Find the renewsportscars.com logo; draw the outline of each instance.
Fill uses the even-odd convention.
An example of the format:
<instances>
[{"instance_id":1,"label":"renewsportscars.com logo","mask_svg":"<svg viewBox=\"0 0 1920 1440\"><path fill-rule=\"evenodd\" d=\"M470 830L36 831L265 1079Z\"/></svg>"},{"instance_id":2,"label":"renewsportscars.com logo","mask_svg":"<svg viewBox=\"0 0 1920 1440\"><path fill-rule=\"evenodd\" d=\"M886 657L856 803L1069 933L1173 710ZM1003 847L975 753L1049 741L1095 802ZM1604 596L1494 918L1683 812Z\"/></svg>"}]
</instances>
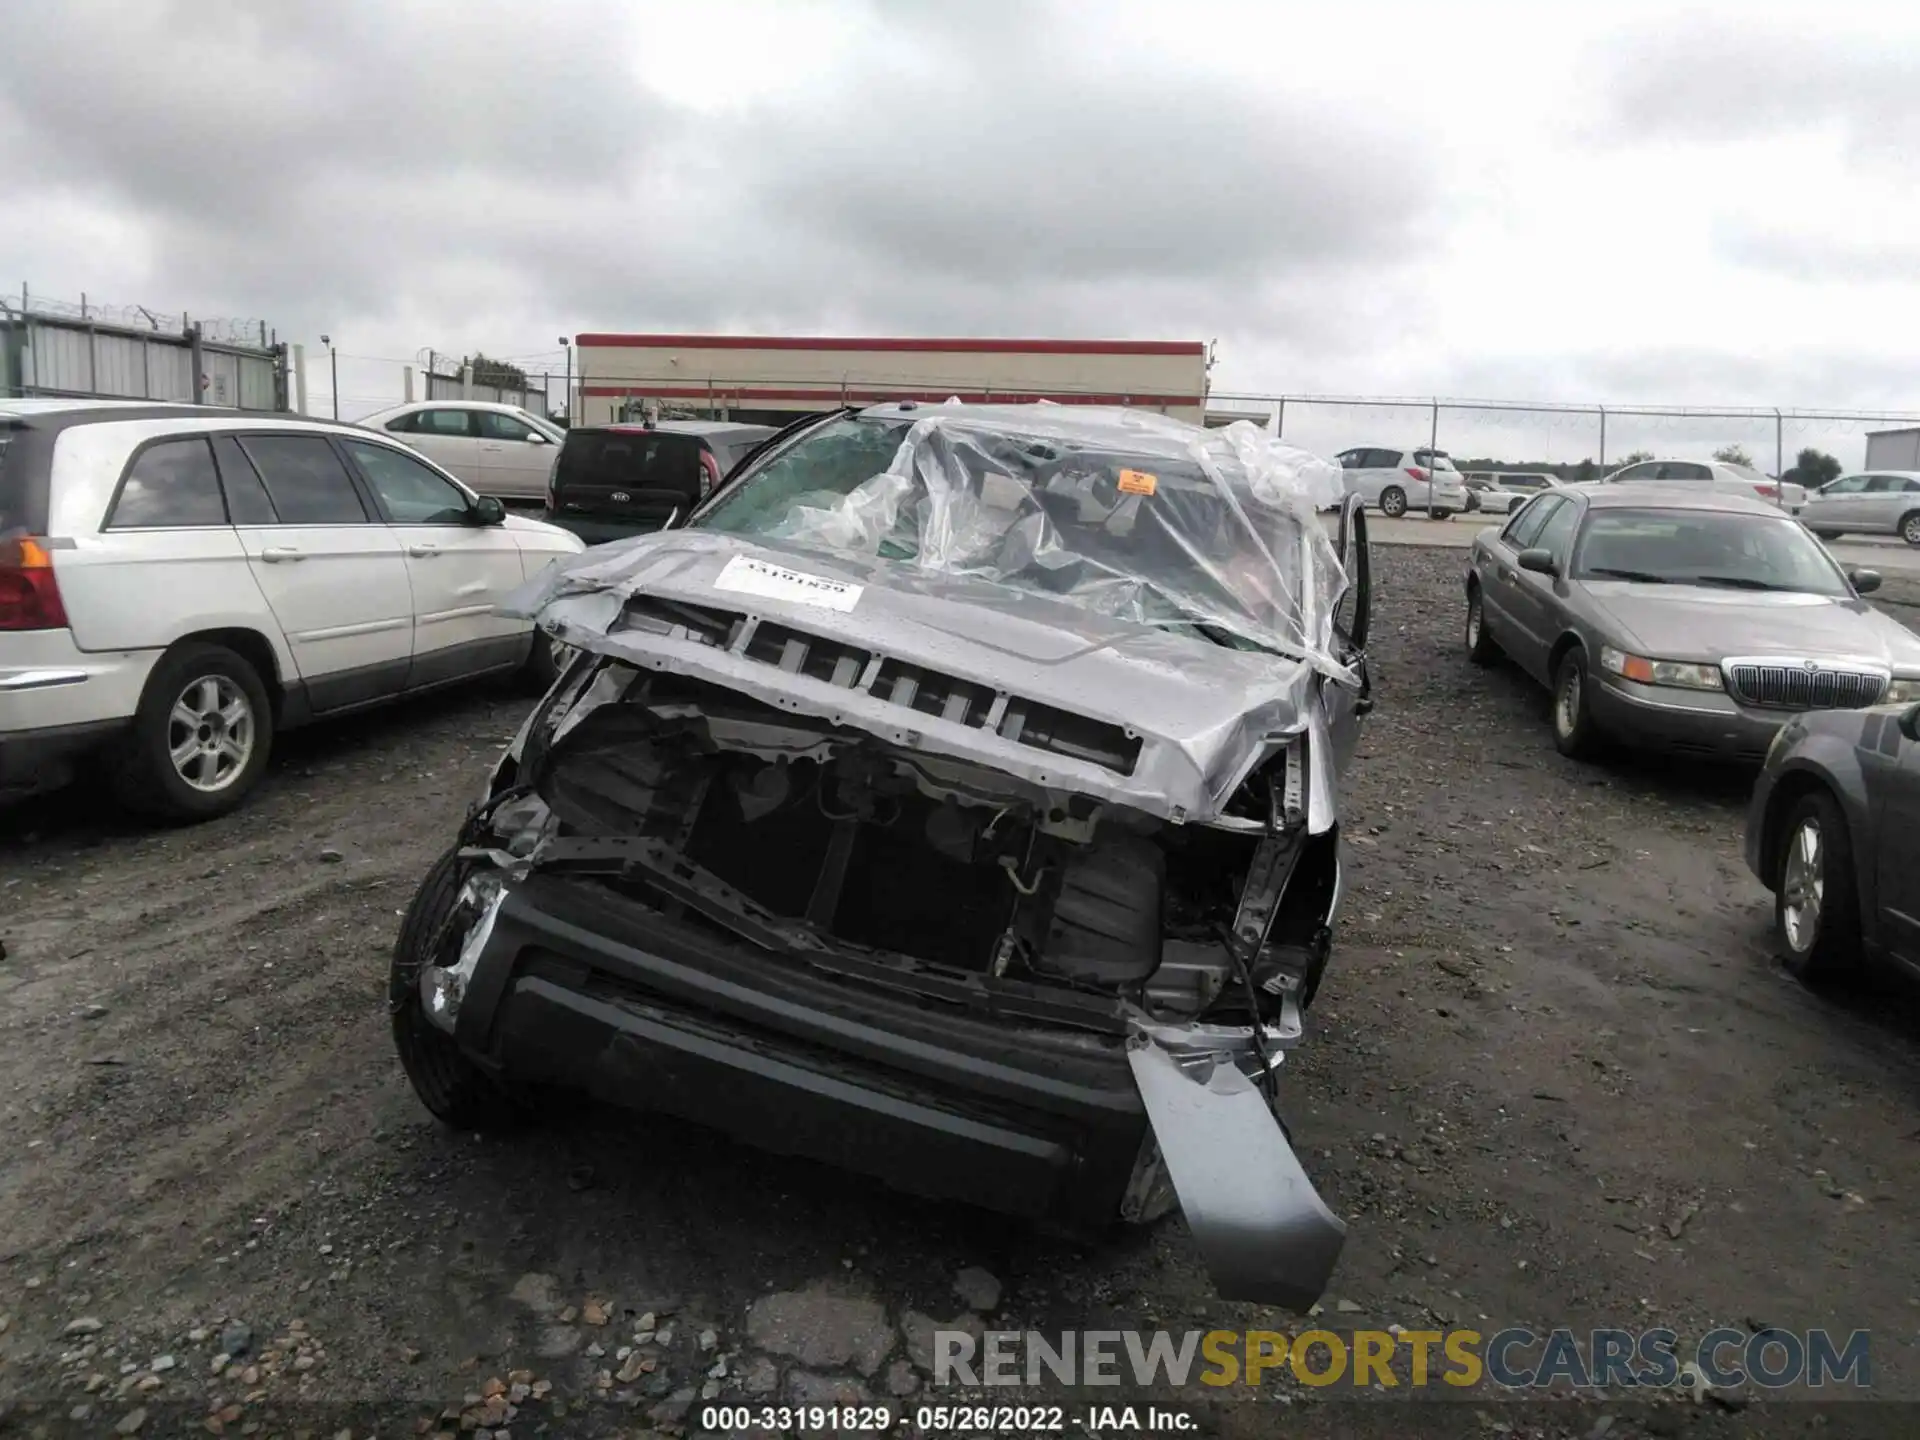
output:
<instances>
[{"instance_id":1,"label":"renewsportscars.com logo","mask_svg":"<svg viewBox=\"0 0 1920 1440\"><path fill-rule=\"evenodd\" d=\"M934 1386L1158 1385L1255 1386L1284 1373L1309 1386L1470 1387L1487 1382L1510 1389L1581 1388L1666 1388L1702 1382L1718 1389L1749 1384L1770 1388L1872 1385L1869 1331L1854 1330L1838 1341L1824 1328L1807 1331L1716 1329L1684 1353L1679 1336L1670 1329L1597 1328L1583 1335L1563 1326L1544 1334L1517 1327L1486 1334L1472 1330L1308 1330L1295 1335L1272 1331L1187 1331L988 1332L982 1337L954 1329L934 1332Z\"/></svg>"}]
</instances>

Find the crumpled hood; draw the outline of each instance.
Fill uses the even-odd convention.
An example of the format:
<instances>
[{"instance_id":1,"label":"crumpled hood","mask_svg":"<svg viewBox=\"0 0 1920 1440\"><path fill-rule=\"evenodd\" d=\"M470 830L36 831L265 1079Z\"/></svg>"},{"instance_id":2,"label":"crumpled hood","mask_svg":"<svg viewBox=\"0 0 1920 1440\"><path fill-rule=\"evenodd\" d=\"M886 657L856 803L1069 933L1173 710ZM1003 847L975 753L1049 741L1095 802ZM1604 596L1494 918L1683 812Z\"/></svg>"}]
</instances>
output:
<instances>
[{"instance_id":1,"label":"crumpled hood","mask_svg":"<svg viewBox=\"0 0 1920 1440\"><path fill-rule=\"evenodd\" d=\"M506 613L530 617L565 642L635 664L690 674L786 708L837 720L888 740L974 760L1054 789L1096 796L1178 821L1213 818L1278 736L1322 724L1309 665L1271 653L1232 650L1175 629L1158 629L1004 586L885 562L691 529L644 536L558 561L501 607ZM744 635L730 649L630 626L622 611L635 594L748 616L1111 726L1141 741L1130 775L1067 754L1039 752L986 729L892 703L868 681L866 688L832 683L745 654Z\"/></svg>"},{"instance_id":2,"label":"crumpled hood","mask_svg":"<svg viewBox=\"0 0 1920 1440\"><path fill-rule=\"evenodd\" d=\"M1810 595L1611 581L1585 581L1591 599L1613 619L1640 652L1655 658L1714 663L1731 656L1764 655L1845 657L1902 669L1920 666L1920 639L1861 600Z\"/></svg>"}]
</instances>

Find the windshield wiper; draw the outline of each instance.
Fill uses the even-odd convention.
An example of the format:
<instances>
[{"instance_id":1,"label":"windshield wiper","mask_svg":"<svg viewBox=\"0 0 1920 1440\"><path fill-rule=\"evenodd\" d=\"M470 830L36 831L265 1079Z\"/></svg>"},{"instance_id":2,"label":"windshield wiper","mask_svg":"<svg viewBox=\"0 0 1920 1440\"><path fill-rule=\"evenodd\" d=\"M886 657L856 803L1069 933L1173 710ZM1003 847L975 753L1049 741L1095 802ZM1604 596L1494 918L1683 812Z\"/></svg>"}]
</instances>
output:
<instances>
[{"instance_id":1,"label":"windshield wiper","mask_svg":"<svg viewBox=\"0 0 1920 1440\"><path fill-rule=\"evenodd\" d=\"M1636 570L1605 567L1591 567L1584 573L1588 576L1596 576L1619 579L1631 582L1655 584L1673 583L1667 577L1651 572Z\"/></svg>"},{"instance_id":2,"label":"windshield wiper","mask_svg":"<svg viewBox=\"0 0 1920 1440\"><path fill-rule=\"evenodd\" d=\"M1701 575L1692 578L1690 583L1758 591L1798 592L1802 587L1781 584L1752 577L1716 575Z\"/></svg>"}]
</instances>

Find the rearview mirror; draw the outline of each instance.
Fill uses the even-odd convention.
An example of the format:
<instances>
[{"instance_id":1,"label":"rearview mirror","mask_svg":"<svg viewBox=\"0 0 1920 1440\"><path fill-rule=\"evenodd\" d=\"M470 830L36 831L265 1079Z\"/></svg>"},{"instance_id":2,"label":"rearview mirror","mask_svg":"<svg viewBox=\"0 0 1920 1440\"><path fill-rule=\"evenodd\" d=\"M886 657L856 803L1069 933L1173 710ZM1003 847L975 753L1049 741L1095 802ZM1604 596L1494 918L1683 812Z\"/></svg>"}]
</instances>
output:
<instances>
[{"instance_id":1,"label":"rearview mirror","mask_svg":"<svg viewBox=\"0 0 1920 1440\"><path fill-rule=\"evenodd\" d=\"M473 524L480 526L495 526L503 524L506 517L505 507L499 499L489 496L483 496L476 500L470 512Z\"/></svg>"},{"instance_id":2,"label":"rearview mirror","mask_svg":"<svg viewBox=\"0 0 1920 1440\"><path fill-rule=\"evenodd\" d=\"M1523 570L1553 576L1557 575L1558 567L1554 557L1550 551L1542 548L1532 548L1521 551L1517 557L1517 565Z\"/></svg>"},{"instance_id":3,"label":"rearview mirror","mask_svg":"<svg viewBox=\"0 0 1920 1440\"><path fill-rule=\"evenodd\" d=\"M1856 592L1863 595L1877 590L1882 585L1882 575L1873 569L1848 569L1847 576Z\"/></svg>"}]
</instances>

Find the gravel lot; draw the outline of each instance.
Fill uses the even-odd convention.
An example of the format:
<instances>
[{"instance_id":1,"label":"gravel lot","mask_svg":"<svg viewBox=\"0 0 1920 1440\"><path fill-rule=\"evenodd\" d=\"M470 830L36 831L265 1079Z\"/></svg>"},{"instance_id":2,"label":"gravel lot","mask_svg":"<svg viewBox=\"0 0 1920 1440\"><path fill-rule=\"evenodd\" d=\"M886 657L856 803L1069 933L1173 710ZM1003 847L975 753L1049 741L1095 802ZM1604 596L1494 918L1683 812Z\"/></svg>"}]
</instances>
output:
<instances>
[{"instance_id":1,"label":"gravel lot","mask_svg":"<svg viewBox=\"0 0 1920 1440\"><path fill-rule=\"evenodd\" d=\"M834 1396L863 1376L877 1394L912 1383L906 1340L993 1297L955 1274L981 1266L999 1282L999 1328L1289 1328L1289 1317L1216 1301L1177 1218L1146 1236L1089 1249L974 1212L917 1203L803 1163L769 1159L682 1125L601 1113L507 1142L447 1133L418 1108L390 1054L383 994L396 918L527 703L493 690L457 695L290 737L256 798L237 816L188 831L145 833L82 792L0 814L0 1426L102 1433L141 1410L143 1435L209 1425L230 1435L277 1413L290 1431L408 1434L447 1405L490 1427L515 1405L512 1433L617 1433L673 1425L710 1376L721 1395ZM1899 989L1818 1001L1782 975L1768 952L1769 900L1738 859L1747 776L1647 765L1578 766L1553 752L1540 693L1512 671L1476 672L1460 651L1459 551L1380 549L1376 710L1344 800L1351 870L1336 959L1287 1082L1293 1135L1351 1236L1321 1323L1347 1327L1668 1326L1692 1338L1715 1326L1871 1328L1875 1395L1920 1401L1915 1002ZM1261 1403L1204 1411L1208 1432L1317 1434L1804 1434L1819 1417L1807 1401L1622 1405L1531 1407L1484 1388L1411 1409L1284 1381ZM1912 1433L1906 1407L1852 1405L1829 1434ZM664 1343L619 1356L648 1327Z\"/></svg>"}]
</instances>

